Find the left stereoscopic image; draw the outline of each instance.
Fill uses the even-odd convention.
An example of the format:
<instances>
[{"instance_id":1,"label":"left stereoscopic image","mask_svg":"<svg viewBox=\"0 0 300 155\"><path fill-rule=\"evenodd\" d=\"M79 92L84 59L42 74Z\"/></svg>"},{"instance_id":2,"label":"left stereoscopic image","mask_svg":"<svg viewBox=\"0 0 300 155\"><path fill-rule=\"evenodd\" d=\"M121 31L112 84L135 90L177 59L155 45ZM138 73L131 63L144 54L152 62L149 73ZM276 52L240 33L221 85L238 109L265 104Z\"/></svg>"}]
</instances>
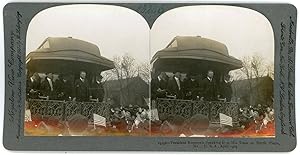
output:
<instances>
[{"instance_id":1,"label":"left stereoscopic image","mask_svg":"<svg viewBox=\"0 0 300 155\"><path fill-rule=\"evenodd\" d=\"M26 101L24 135L29 136L140 136L149 136L149 90L150 72L148 51L149 43L149 27L141 15L129 9L122 7L103 5L67 5L46 9L40 12L33 18L28 27L26 43Z\"/></svg>"}]
</instances>

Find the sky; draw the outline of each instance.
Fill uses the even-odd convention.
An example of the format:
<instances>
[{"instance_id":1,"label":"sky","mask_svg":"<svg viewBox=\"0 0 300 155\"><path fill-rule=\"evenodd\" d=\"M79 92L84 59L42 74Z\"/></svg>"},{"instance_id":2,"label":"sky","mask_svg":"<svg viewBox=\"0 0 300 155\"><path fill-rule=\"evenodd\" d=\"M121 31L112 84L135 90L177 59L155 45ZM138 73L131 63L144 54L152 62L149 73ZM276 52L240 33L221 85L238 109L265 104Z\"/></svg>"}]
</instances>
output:
<instances>
[{"instance_id":1,"label":"sky","mask_svg":"<svg viewBox=\"0 0 300 155\"><path fill-rule=\"evenodd\" d=\"M229 6L188 6L174 9L162 14L155 22L151 30L151 54L152 56L158 51L166 47L175 36L200 36L218 41L225 44L228 48L229 54L237 58L241 58L245 56L259 55L270 62L274 62L274 39L272 27L265 16L253 10L245 8Z\"/></svg>"},{"instance_id":2,"label":"sky","mask_svg":"<svg viewBox=\"0 0 300 155\"><path fill-rule=\"evenodd\" d=\"M151 30L143 17L134 11L122 7L106 5L80 4L76 5L69 5L54 7L44 10L36 15L32 20L27 31L27 45L26 47L27 53L34 50L48 37L71 37L87 41L95 44L100 48L101 55L110 59L117 55L123 55L127 53L135 58L138 62L148 62L153 55L158 51L166 47L169 42L176 36L200 36L218 41L223 43L227 46L230 55L240 59L245 56L250 56L256 54L261 56L266 60L270 62L274 62L274 39L272 27L266 17L256 11L240 7L226 6L191 6L178 8L168 11L160 16L155 22Z\"/></svg>"},{"instance_id":3,"label":"sky","mask_svg":"<svg viewBox=\"0 0 300 155\"><path fill-rule=\"evenodd\" d=\"M32 51L36 50L39 45L48 37L71 37L89 42L97 45L100 50L101 55L110 59L117 55L119 56L128 53L138 61L142 62L149 61L149 27L143 17L134 11L123 7L104 5L84 5L68 5L49 8L40 12L32 19L27 32L27 44L26 48L27 54Z\"/></svg>"}]
</instances>

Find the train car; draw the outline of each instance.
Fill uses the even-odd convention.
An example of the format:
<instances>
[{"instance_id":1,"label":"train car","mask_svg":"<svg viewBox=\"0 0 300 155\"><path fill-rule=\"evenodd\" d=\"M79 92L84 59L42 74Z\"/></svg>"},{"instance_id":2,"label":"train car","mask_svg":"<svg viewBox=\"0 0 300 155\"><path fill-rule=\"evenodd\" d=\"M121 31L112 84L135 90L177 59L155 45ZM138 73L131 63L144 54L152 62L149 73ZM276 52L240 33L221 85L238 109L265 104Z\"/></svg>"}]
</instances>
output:
<instances>
[{"instance_id":1,"label":"train car","mask_svg":"<svg viewBox=\"0 0 300 155\"><path fill-rule=\"evenodd\" d=\"M75 79L79 79L79 71L85 71L89 82L94 81L96 76L102 72L107 70L114 69L114 62L102 56L101 56L99 48L94 44L81 40L70 37L49 37L43 41L41 45L34 51L30 52L26 57L26 62L27 76L29 79L32 74L37 73L42 76L46 73L50 72L56 75L61 75L68 76L68 81L69 79L73 85ZM91 98L88 102L82 102L70 100L48 99L40 93L37 98L26 97L27 108L31 109L32 116L38 115L44 118L55 116L62 120L67 120L71 116L78 113L88 117L92 122L92 117L94 113L102 116L109 117L110 107L108 101L100 102Z\"/></svg>"},{"instance_id":2,"label":"train car","mask_svg":"<svg viewBox=\"0 0 300 155\"><path fill-rule=\"evenodd\" d=\"M165 72L172 77L172 73L179 72L183 75L193 74L195 75L199 75L198 78L202 79L206 77L208 70L214 70L214 78L217 84L222 81L224 76L230 71L242 68L242 62L236 58L230 56L226 45L217 41L201 37L202 36L176 36L167 46L167 47L155 53L151 60L152 72L152 77L156 77L161 72ZM189 118L196 114L203 114L207 116L212 124L220 124L220 113L232 117L232 123L238 125L239 104L235 102L219 100L210 101L198 99L194 100L179 99L172 97L167 97L163 98L151 99L155 101L156 105L161 121L172 115L179 115L185 118Z\"/></svg>"}]
</instances>

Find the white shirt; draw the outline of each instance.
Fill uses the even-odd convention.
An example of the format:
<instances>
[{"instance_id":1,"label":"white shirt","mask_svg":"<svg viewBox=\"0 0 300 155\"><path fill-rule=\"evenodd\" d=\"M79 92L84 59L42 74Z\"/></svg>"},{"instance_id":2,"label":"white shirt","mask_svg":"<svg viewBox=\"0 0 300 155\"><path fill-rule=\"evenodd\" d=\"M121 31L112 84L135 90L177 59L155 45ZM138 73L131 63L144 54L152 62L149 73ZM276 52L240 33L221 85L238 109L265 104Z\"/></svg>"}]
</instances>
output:
<instances>
[{"instance_id":1,"label":"white shirt","mask_svg":"<svg viewBox=\"0 0 300 155\"><path fill-rule=\"evenodd\" d=\"M84 79L80 77L80 79L83 83L84 81Z\"/></svg>"},{"instance_id":2,"label":"white shirt","mask_svg":"<svg viewBox=\"0 0 300 155\"><path fill-rule=\"evenodd\" d=\"M51 91L53 91L53 84L51 79L49 78L47 78L47 80L49 83Z\"/></svg>"},{"instance_id":3,"label":"white shirt","mask_svg":"<svg viewBox=\"0 0 300 155\"><path fill-rule=\"evenodd\" d=\"M175 77L174 77L176 81L177 85L180 91L181 88L180 83L180 82L179 78Z\"/></svg>"},{"instance_id":4,"label":"white shirt","mask_svg":"<svg viewBox=\"0 0 300 155\"><path fill-rule=\"evenodd\" d=\"M212 79L213 78L208 77L207 78L211 83Z\"/></svg>"},{"instance_id":5,"label":"white shirt","mask_svg":"<svg viewBox=\"0 0 300 155\"><path fill-rule=\"evenodd\" d=\"M33 77L30 77L31 82L35 82L34 81Z\"/></svg>"},{"instance_id":6,"label":"white shirt","mask_svg":"<svg viewBox=\"0 0 300 155\"><path fill-rule=\"evenodd\" d=\"M161 79L158 75L158 80L161 81Z\"/></svg>"}]
</instances>

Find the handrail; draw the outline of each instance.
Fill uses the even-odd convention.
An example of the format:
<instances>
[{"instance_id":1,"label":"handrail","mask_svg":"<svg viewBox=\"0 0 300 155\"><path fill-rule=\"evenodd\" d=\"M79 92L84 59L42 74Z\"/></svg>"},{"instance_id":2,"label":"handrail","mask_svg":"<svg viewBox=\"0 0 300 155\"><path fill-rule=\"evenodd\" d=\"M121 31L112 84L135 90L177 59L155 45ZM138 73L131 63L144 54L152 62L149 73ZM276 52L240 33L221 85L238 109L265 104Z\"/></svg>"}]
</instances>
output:
<instances>
[{"instance_id":1,"label":"handrail","mask_svg":"<svg viewBox=\"0 0 300 155\"><path fill-rule=\"evenodd\" d=\"M219 113L222 113L231 117L232 117L233 124L239 125L239 104L238 102L234 102L212 101L190 100L173 99L159 98L156 100L156 104L158 111L159 116L161 120L165 120L168 116L173 115L178 115L183 117L187 119L197 114L201 114L206 115L211 123L218 123L220 122Z\"/></svg>"},{"instance_id":2,"label":"handrail","mask_svg":"<svg viewBox=\"0 0 300 155\"><path fill-rule=\"evenodd\" d=\"M110 109L111 103L109 102L92 102L94 101L88 102L66 101L56 100L52 100L32 99L28 99L27 102L28 102L28 106L31 111L32 115L40 115L43 117L49 117L53 116L58 117L62 120L68 120L68 118L75 114L80 114L85 116L91 121L93 121L93 114L97 114L107 118L107 120L110 116Z\"/></svg>"}]
</instances>

